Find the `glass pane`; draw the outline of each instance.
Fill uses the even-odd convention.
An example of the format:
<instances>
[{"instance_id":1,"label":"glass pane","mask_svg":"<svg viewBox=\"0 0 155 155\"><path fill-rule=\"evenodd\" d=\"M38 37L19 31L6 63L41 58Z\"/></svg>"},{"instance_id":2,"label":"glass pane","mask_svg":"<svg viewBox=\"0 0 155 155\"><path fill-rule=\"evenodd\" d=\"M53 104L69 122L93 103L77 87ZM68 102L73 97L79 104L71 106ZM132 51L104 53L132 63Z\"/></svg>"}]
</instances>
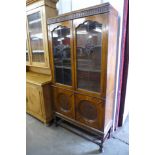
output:
<instances>
[{"instance_id":1,"label":"glass pane","mask_svg":"<svg viewBox=\"0 0 155 155\"><path fill-rule=\"evenodd\" d=\"M26 61L29 61L28 50L27 39L26 42Z\"/></svg>"},{"instance_id":2,"label":"glass pane","mask_svg":"<svg viewBox=\"0 0 155 155\"><path fill-rule=\"evenodd\" d=\"M101 50L102 30L102 24L100 24L96 22L90 21L88 21L84 23L79 25L80 26L76 29L77 43L76 51L77 53L77 84L78 88L80 88L85 89L90 91L99 92L100 90L100 85L101 65Z\"/></svg>"},{"instance_id":3,"label":"glass pane","mask_svg":"<svg viewBox=\"0 0 155 155\"><path fill-rule=\"evenodd\" d=\"M70 37L70 29L66 27L62 27L60 26L56 28L52 33L53 49L54 59L55 77L56 82L59 83L69 85L71 85L71 60Z\"/></svg>"},{"instance_id":4,"label":"glass pane","mask_svg":"<svg viewBox=\"0 0 155 155\"><path fill-rule=\"evenodd\" d=\"M38 12L33 14L32 14L28 16L28 26L29 30L30 38L32 53L32 61L35 62L43 62L45 61L44 58L43 40L43 36L41 22L41 17L40 12Z\"/></svg>"}]
</instances>

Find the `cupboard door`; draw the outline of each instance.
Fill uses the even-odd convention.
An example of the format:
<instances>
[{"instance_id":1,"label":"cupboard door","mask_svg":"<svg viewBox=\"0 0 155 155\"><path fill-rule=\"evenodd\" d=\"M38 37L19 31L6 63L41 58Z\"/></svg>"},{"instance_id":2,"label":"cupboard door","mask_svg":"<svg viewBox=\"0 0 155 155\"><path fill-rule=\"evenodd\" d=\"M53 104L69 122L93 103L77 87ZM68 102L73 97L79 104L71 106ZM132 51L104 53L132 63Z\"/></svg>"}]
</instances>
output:
<instances>
[{"instance_id":1,"label":"cupboard door","mask_svg":"<svg viewBox=\"0 0 155 155\"><path fill-rule=\"evenodd\" d=\"M36 12L32 13L27 15L28 27L28 32L30 43L31 52L32 60L32 64L39 63L45 63L45 54L43 38L44 38L43 33L42 25L42 21L41 10L36 10Z\"/></svg>"},{"instance_id":2,"label":"cupboard door","mask_svg":"<svg viewBox=\"0 0 155 155\"><path fill-rule=\"evenodd\" d=\"M103 129L104 119L104 105L102 100L100 99L79 94L77 94L75 95L76 109L76 120L89 126L97 129L101 130Z\"/></svg>"},{"instance_id":3,"label":"cupboard door","mask_svg":"<svg viewBox=\"0 0 155 155\"><path fill-rule=\"evenodd\" d=\"M72 91L66 90L59 88L54 88L54 92L55 104L55 110L60 113L74 119L75 117L74 102L74 93Z\"/></svg>"},{"instance_id":4,"label":"cupboard door","mask_svg":"<svg viewBox=\"0 0 155 155\"><path fill-rule=\"evenodd\" d=\"M55 83L68 86L73 86L73 52L72 33L72 26L71 22L61 22L63 23L55 24L50 26L50 36L52 49L54 74L54 79Z\"/></svg>"},{"instance_id":5,"label":"cupboard door","mask_svg":"<svg viewBox=\"0 0 155 155\"><path fill-rule=\"evenodd\" d=\"M95 15L97 16L94 16L78 19L73 20L74 30L74 42L75 48L74 46L75 58L75 70L76 88L80 90L90 91L96 93L100 93L104 90L102 90L103 84L103 80L105 78L103 74L103 65L105 62L106 58L104 54L103 53L103 48L105 53L106 51L106 40L103 39L105 35L104 31L103 31L105 28L105 24L103 16L99 15ZM104 68L106 67L104 64Z\"/></svg>"},{"instance_id":6,"label":"cupboard door","mask_svg":"<svg viewBox=\"0 0 155 155\"><path fill-rule=\"evenodd\" d=\"M32 112L40 116L42 116L42 105L41 107L42 102L41 104L42 98L42 93L38 86L30 84L27 84L27 86L26 90L27 88L26 92L27 90L26 97L27 95L26 101L27 99L26 103L27 101L27 110Z\"/></svg>"}]
</instances>

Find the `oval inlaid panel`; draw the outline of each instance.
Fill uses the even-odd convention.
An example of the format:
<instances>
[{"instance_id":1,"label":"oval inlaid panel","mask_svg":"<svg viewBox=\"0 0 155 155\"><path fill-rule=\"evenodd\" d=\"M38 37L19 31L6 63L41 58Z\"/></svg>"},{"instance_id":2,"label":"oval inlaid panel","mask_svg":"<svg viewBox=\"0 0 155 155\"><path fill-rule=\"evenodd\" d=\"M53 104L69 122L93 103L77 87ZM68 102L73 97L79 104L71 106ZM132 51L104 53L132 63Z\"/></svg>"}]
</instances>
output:
<instances>
[{"instance_id":1,"label":"oval inlaid panel","mask_svg":"<svg viewBox=\"0 0 155 155\"><path fill-rule=\"evenodd\" d=\"M78 106L78 110L82 117L83 117L88 120L92 120L90 121L97 119L97 110L96 106L91 103L91 102L84 100L80 102Z\"/></svg>"},{"instance_id":2,"label":"oval inlaid panel","mask_svg":"<svg viewBox=\"0 0 155 155\"><path fill-rule=\"evenodd\" d=\"M70 104L68 96L64 94L59 94L58 96L58 100L60 107L62 111L69 111L71 108L71 104Z\"/></svg>"}]
</instances>

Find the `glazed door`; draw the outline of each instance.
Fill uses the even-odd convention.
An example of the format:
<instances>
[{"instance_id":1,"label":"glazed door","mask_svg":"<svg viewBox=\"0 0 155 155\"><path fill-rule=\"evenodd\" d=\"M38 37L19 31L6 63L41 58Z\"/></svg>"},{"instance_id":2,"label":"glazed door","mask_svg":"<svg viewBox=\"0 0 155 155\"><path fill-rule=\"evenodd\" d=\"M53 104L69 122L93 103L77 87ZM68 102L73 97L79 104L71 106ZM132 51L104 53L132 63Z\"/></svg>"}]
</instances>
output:
<instances>
[{"instance_id":1,"label":"glazed door","mask_svg":"<svg viewBox=\"0 0 155 155\"><path fill-rule=\"evenodd\" d=\"M30 63L30 48L29 43L28 34L26 32L26 65L30 65L31 61ZM28 29L27 20L26 22L26 29Z\"/></svg>"},{"instance_id":2,"label":"glazed door","mask_svg":"<svg viewBox=\"0 0 155 155\"><path fill-rule=\"evenodd\" d=\"M49 31L50 47L50 51L52 55L53 73L54 81L55 85L62 87L73 88L74 86L74 82L73 57L73 50L72 31L72 22L70 21L66 21L68 22L57 23L59 24L53 24L49 26Z\"/></svg>"},{"instance_id":3,"label":"glazed door","mask_svg":"<svg viewBox=\"0 0 155 155\"><path fill-rule=\"evenodd\" d=\"M106 16L102 15L94 15L96 16L92 16L73 20L74 32L74 42L75 48L74 46L75 64L75 86L78 91L83 92L90 94L95 94L99 96L103 95L103 91L104 83L106 75L106 61L107 41L107 31L106 26L107 20Z\"/></svg>"},{"instance_id":4,"label":"glazed door","mask_svg":"<svg viewBox=\"0 0 155 155\"><path fill-rule=\"evenodd\" d=\"M41 8L38 8L28 12L27 15L27 29L29 41L29 47L31 55L31 65L41 67L46 67L47 65L46 53L47 53L44 43L43 23L42 10Z\"/></svg>"},{"instance_id":5,"label":"glazed door","mask_svg":"<svg viewBox=\"0 0 155 155\"><path fill-rule=\"evenodd\" d=\"M29 63L30 59L29 56L28 43L26 38L26 65L27 65L31 64Z\"/></svg>"},{"instance_id":6,"label":"glazed door","mask_svg":"<svg viewBox=\"0 0 155 155\"><path fill-rule=\"evenodd\" d=\"M76 111L76 120L89 126L97 129L101 130L103 129L104 121L104 104L102 100L97 98L84 95L78 94L75 95Z\"/></svg>"}]
</instances>

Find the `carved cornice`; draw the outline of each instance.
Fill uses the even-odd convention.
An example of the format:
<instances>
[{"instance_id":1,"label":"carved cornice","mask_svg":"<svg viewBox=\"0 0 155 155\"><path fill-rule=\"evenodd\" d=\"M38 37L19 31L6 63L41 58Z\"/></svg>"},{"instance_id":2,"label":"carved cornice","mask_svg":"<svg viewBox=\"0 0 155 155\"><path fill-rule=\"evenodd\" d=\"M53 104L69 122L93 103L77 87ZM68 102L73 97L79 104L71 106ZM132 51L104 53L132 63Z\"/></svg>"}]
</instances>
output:
<instances>
[{"instance_id":1,"label":"carved cornice","mask_svg":"<svg viewBox=\"0 0 155 155\"><path fill-rule=\"evenodd\" d=\"M52 24L65 21L75 19L84 17L93 15L106 13L109 12L114 12L112 13L117 14L117 12L109 3L106 3L99 5L92 7L91 7L84 9L76 11L71 12L71 13L64 14L57 17L48 19L48 24Z\"/></svg>"}]
</instances>

